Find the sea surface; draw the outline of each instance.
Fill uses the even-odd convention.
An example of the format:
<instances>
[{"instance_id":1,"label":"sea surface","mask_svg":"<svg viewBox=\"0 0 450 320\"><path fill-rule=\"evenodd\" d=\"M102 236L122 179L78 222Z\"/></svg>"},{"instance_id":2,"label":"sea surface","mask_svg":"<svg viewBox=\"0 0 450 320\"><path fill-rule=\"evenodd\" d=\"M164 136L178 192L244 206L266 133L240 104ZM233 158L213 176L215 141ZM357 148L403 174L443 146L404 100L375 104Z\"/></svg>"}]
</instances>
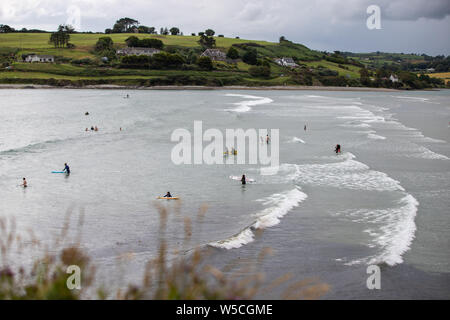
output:
<instances>
[{"instance_id":1,"label":"sea surface","mask_svg":"<svg viewBox=\"0 0 450 320\"><path fill-rule=\"evenodd\" d=\"M273 251L259 266L267 282L290 272L295 280L317 278L331 287L323 299L450 299L450 293L450 91L374 92L184 90L177 91L49 89L0 90L0 217L14 220L20 233L26 234L30 230L48 247L63 232L66 220L70 223L67 244L81 238L80 245L88 252L96 266L99 280L118 287L140 281L146 261L156 256L161 232L158 206L169 210L165 237L170 248L187 255L194 247L209 248L208 262L220 268L232 262L247 264L267 247ZM267 166L258 164L174 164L171 155L176 142L170 139L175 129L186 129L194 135L194 121L202 121L203 130L216 129L225 134L225 129L279 129L279 165L277 174L266 174ZM368 265L378 265L381 269L381 289L368 290L366 283ZM38 250L20 256L12 254L12 264L30 264L39 254ZM256 296L265 299L280 299L285 288L281 286ZM180 197L179 201L156 200L167 192ZM71 175L51 173L63 169L65 161L70 165ZM243 186L239 180L243 173L253 181ZM185 237L186 221L190 221L190 237ZM25 189L19 186L24 176L30 186ZM342 154L334 154L335 144L341 144ZM100 131L90 131L91 126L97 126Z\"/></svg>"}]
</instances>

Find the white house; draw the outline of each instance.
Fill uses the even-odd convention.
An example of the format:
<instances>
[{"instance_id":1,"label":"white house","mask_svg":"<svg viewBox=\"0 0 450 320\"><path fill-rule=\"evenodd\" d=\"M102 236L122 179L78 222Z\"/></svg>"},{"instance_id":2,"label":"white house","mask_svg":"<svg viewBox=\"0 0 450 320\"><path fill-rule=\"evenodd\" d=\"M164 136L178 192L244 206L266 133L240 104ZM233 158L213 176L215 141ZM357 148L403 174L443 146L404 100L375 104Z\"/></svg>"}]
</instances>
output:
<instances>
[{"instance_id":1,"label":"white house","mask_svg":"<svg viewBox=\"0 0 450 320\"><path fill-rule=\"evenodd\" d=\"M26 56L24 60L26 62L54 62L54 56L52 55L42 55L34 54L30 54Z\"/></svg>"},{"instance_id":2,"label":"white house","mask_svg":"<svg viewBox=\"0 0 450 320\"><path fill-rule=\"evenodd\" d=\"M132 47L124 47L126 48L119 49L116 51L117 55L138 55L136 56L142 55L151 56L156 53L158 53L161 51L158 49L152 48Z\"/></svg>"},{"instance_id":3,"label":"white house","mask_svg":"<svg viewBox=\"0 0 450 320\"><path fill-rule=\"evenodd\" d=\"M294 67L298 67L298 66L292 58L288 57L282 57L284 58L276 59L275 58L275 62L280 65L282 66L296 68Z\"/></svg>"},{"instance_id":4,"label":"white house","mask_svg":"<svg viewBox=\"0 0 450 320\"><path fill-rule=\"evenodd\" d=\"M210 58L214 61L226 61L226 57L227 58L225 53L218 49L207 49L200 55L202 56L206 56Z\"/></svg>"},{"instance_id":5,"label":"white house","mask_svg":"<svg viewBox=\"0 0 450 320\"><path fill-rule=\"evenodd\" d=\"M397 76L396 75L392 75L392 73L389 78L390 81L393 82L398 82L399 81Z\"/></svg>"}]
</instances>

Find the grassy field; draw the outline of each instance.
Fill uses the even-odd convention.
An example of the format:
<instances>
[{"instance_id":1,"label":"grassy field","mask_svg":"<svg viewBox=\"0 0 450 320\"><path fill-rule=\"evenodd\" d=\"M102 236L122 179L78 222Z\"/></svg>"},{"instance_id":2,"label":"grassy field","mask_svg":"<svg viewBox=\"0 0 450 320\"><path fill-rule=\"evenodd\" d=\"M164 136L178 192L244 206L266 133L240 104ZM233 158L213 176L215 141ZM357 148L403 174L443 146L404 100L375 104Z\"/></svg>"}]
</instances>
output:
<instances>
[{"instance_id":1,"label":"grassy field","mask_svg":"<svg viewBox=\"0 0 450 320\"><path fill-rule=\"evenodd\" d=\"M339 67L339 64L332 62L324 60L321 61L305 62L306 65L312 67L316 68L320 66L322 66L328 69L338 72L340 76L344 76L349 75L350 77L355 79L360 77L359 71L360 69L359 67L351 65L345 65L348 69L349 70L345 69Z\"/></svg>"},{"instance_id":2,"label":"grassy field","mask_svg":"<svg viewBox=\"0 0 450 320\"><path fill-rule=\"evenodd\" d=\"M125 40L132 35L137 36L141 39L148 38L153 38L160 39L166 45L175 45L187 47L194 47L198 46L199 36L172 36L126 33L121 34L71 34L70 42L82 50L93 47L99 38L106 36L111 37L113 41L116 45L125 45ZM4 34L0 34L0 47L12 47L22 49L50 49L54 47L48 43L50 33L8 33ZM265 46L275 45L277 44L271 42L229 38L223 37L215 37L217 47L227 48L234 44L251 42Z\"/></svg>"},{"instance_id":3,"label":"grassy field","mask_svg":"<svg viewBox=\"0 0 450 320\"><path fill-rule=\"evenodd\" d=\"M450 80L450 72L446 72L442 73L432 73L426 74L429 76L435 78L439 78L444 80L446 85Z\"/></svg>"},{"instance_id":4,"label":"grassy field","mask_svg":"<svg viewBox=\"0 0 450 320\"><path fill-rule=\"evenodd\" d=\"M55 48L48 41L51 33L9 33L0 35L0 52L6 52L6 57L11 52L16 52L16 61L12 63L13 71L0 71L0 80L6 81L11 80L41 79L72 80L103 80L116 82L122 80L127 81L157 78L162 79L173 77L190 77L193 82L200 81L231 83L242 82L252 85L281 85L290 82L289 70L272 62L275 57L294 57L310 67L324 66L329 69L337 71L342 76L348 75L352 78L359 78L359 68L351 65L345 65L349 69L341 68L337 64L323 60L323 54L317 51L311 50L305 46L287 41L282 43L221 37L215 37L217 47L224 51L234 44L241 55L245 52L246 48L238 45L252 43L258 53L258 57L271 62L272 77L268 79L253 78L247 73L251 66L241 61L234 64L228 64L224 62L215 62L216 71L126 69L99 67L100 57L94 54L93 49L98 39L106 36L111 37L116 48L125 46L125 40L132 35L142 38L154 38L162 40L166 46L173 46L177 49L195 48L199 52L198 36L169 36L142 34L71 34L70 43L75 45L75 49ZM31 53L46 54L53 55L64 62L62 58L77 59L90 58L98 64L82 66L73 65L68 62L60 63L26 63L18 62L21 55Z\"/></svg>"}]
</instances>

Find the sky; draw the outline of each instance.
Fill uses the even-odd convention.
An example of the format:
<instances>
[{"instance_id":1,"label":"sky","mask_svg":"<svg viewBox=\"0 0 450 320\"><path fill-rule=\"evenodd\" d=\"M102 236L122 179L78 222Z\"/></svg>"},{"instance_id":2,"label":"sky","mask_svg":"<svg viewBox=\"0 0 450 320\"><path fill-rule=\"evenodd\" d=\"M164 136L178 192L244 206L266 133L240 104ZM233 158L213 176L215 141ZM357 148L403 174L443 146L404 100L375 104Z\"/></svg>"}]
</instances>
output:
<instances>
[{"instance_id":1,"label":"sky","mask_svg":"<svg viewBox=\"0 0 450 320\"><path fill-rule=\"evenodd\" d=\"M159 28L177 26L186 36L210 28L228 37L238 36L243 39L277 41L281 35L294 42L303 44L312 49L326 51L374 52L375 51L450 55L450 0L187 0L63 0L0 0L0 24L6 24L19 29L23 27L50 30L55 30L59 24L67 23L75 26L78 31L103 31L107 28L111 28L117 19L124 17L134 18L144 25ZM372 23L379 21L379 28L368 29L367 19ZM370 5L379 6L379 16L373 11L366 12Z\"/></svg>"}]
</instances>

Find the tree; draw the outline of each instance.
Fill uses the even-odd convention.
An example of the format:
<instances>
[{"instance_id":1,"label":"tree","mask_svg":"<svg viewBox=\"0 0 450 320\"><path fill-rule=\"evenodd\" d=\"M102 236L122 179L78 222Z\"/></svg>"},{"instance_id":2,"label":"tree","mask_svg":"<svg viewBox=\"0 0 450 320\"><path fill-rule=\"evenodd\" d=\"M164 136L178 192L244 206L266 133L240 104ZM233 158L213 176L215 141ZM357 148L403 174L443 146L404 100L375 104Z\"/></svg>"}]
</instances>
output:
<instances>
[{"instance_id":1,"label":"tree","mask_svg":"<svg viewBox=\"0 0 450 320\"><path fill-rule=\"evenodd\" d=\"M105 34L109 34L113 33L113 30L109 28L108 28L106 29L105 30Z\"/></svg>"},{"instance_id":2,"label":"tree","mask_svg":"<svg viewBox=\"0 0 450 320\"><path fill-rule=\"evenodd\" d=\"M228 51L227 53L227 57L230 59L238 59L239 57L239 53L237 49L232 46L231 46Z\"/></svg>"},{"instance_id":3,"label":"tree","mask_svg":"<svg viewBox=\"0 0 450 320\"><path fill-rule=\"evenodd\" d=\"M11 27L7 25L0 24L0 33L10 33L15 31L14 28Z\"/></svg>"},{"instance_id":4,"label":"tree","mask_svg":"<svg viewBox=\"0 0 450 320\"><path fill-rule=\"evenodd\" d=\"M266 78L270 77L270 68L266 66L253 66L249 68L249 74L253 77L257 77Z\"/></svg>"},{"instance_id":5,"label":"tree","mask_svg":"<svg viewBox=\"0 0 450 320\"><path fill-rule=\"evenodd\" d=\"M126 43L128 47L139 47L139 40L137 36L132 36L128 37L125 41L125 43Z\"/></svg>"},{"instance_id":6,"label":"tree","mask_svg":"<svg viewBox=\"0 0 450 320\"><path fill-rule=\"evenodd\" d=\"M212 37L215 33L215 31L211 29L207 29L206 31L205 29L205 34L210 37Z\"/></svg>"},{"instance_id":7,"label":"tree","mask_svg":"<svg viewBox=\"0 0 450 320\"><path fill-rule=\"evenodd\" d=\"M242 59L243 61L244 62L251 65L256 65L258 61L257 60L257 53L256 49L253 48L249 48L244 54Z\"/></svg>"},{"instance_id":8,"label":"tree","mask_svg":"<svg viewBox=\"0 0 450 320\"><path fill-rule=\"evenodd\" d=\"M202 34L198 42L202 47L207 48L211 48L215 47L216 43L215 39L213 37L209 37L204 34Z\"/></svg>"},{"instance_id":9,"label":"tree","mask_svg":"<svg viewBox=\"0 0 450 320\"><path fill-rule=\"evenodd\" d=\"M212 70L213 68L212 59L206 56L202 56L197 59L197 64L201 69L208 70Z\"/></svg>"},{"instance_id":10,"label":"tree","mask_svg":"<svg viewBox=\"0 0 450 320\"><path fill-rule=\"evenodd\" d=\"M180 29L176 27L172 27L169 31L170 31L171 35L176 35L180 34Z\"/></svg>"},{"instance_id":11,"label":"tree","mask_svg":"<svg viewBox=\"0 0 450 320\"><path fill-rule=\"evenodd\" d=\"M281 42L286 41L286 38L283 36L282 35L279 39L279 43L283 43Z\"/></svg>"},{"instance_id":12,"label":"tree","mask_svg":"<svg viewBox=\"0 0 450 320\"><path fill-rule=\"evenodd\" d=\"M70 36L69 32L67 32L67 28L63 25L59 25L57 32L53 32L50 36L49 43L54 44L55 48L60 47L64 47L69 44Z\"/></svg>"},{"instance_id":13,"label":"tree","mask_svg":"<svg viewBox=\"0 0 450 320\"><path fill-rule=\"evenodd\" d=\"M112 37L100 37L96 43L95 47L95 51L100 52L113 49L113 40L110 38Z\"/></svg>"},{"instance_id":14,"label":"tree","mask_svg":"<svg viewBox=\"0 0 450 320\"><path fill-rule=\"evenodd\" d=\"M63 30L68 33L70 34L75 32L75 28L73 26L69 25L63 25Z\"/></svg>"},{"instance_id":15,"label":"tree","mask_svg":"<svg viewBox=\"0 0 450 320\"><path fill-rule=\"evenodd\" d=\"M117 20L113 27L113 33L125 33L129 32L138 27L139 23L137 20L130 18L127 17Z\"/></svg>"},{"instance_id":16,"label":"tree","mask_svg":"<svg viewBox=\"0 0 450 320\"><path fill-rule=\"evenodd\" d=\"M150 27L141 25L136 29L138 29L138 33L142 33L153 34L155 33L155 29L154 27Z\"/></svg>"},{"instance_id":17,"label":"tree","mask_svg":"<svg viewBox=\"0 0 450 320\"><path fill-rule=\"evenodd\" d=\"M161 49L163 48L163 43L162 41L158 39L147 38L145 39L139 40L137 44L138 47L152 48Z\"/></svg>"}]
</instances>

